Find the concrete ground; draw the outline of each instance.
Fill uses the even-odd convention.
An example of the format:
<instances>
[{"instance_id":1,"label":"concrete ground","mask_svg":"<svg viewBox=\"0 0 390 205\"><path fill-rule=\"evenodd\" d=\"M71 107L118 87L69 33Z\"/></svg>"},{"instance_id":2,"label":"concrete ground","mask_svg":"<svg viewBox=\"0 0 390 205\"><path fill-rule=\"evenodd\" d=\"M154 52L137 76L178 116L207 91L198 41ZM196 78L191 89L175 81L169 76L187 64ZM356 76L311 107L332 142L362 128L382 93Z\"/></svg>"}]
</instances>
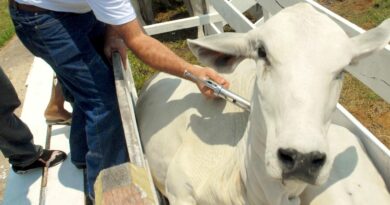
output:
<instances>
[{"instance_id":1,"label":"concrete ground","mask_svg":"<svg viewBox=\"0 0 390 205\"><path fill-rule=\"evenodd\" d=\"M33 59L33 55L24 47L15 35L0 51L0 65L3 69L10 79L16 90L21 101L23 103L26 90L25 84ZM7 159L6 160L0 151L0 204L2 204L3 194L5 187L9 170L9 165ZM21 105L15 112L16 116L20 116L22 108Z\"/></svg>"}]
</instances>

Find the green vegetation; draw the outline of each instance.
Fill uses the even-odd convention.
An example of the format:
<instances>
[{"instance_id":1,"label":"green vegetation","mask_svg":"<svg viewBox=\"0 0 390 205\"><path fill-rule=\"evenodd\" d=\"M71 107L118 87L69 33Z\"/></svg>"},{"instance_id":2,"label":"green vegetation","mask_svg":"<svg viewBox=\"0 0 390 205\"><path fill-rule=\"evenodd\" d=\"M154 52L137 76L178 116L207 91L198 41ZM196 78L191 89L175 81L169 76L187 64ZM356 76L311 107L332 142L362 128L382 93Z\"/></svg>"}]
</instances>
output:
<instances>
[{"instance_id":1,"label":"green vegetation","mask_svg":"<svg viewBox=\"0 0 390 205\"><path fill-rule=\"evenodd\" d=\"M390 0L358 0L360 1L352 0L319 0L320 3L347 19L365 29L368 29L374 27L390 16Z\"/></svg>"},{"instance_id":2,"label":"green vegetation","mask_svg":"<svg viewBox=\"0 0 390 205\"><path fill-rule=\"evenodd\" d=\"M145 81L147 81L151 76L157 72L149 66L145 64L136 57L133 53L129 52L129 59L134 79L137 91L140 91ZM170 42L168 41L164 42L165 45L181 57L187 61L191 63L196 64L197 63L196 59L189 50L186 45L186 41L184 40L180 40L176 41L172 41Z\"/></svg>"},{"instance_id":3,"label":"green vegetation","mask_svg":"<svg viewBox=\"0 0 390 205\"><path fill-rule=\"evenodd\" d=\"M141 61L131 52L129 52L128 56L131 68L131 69L135 83L136 89L138 93L141 89L143 85L156 71Z\"/></svg>"},{"instance_id":4,"label":"green vegetation","mask_svg":"<svg viewBox=\"0 0 390 205\"><path fill-rule=\"evenodd\" d=\"M8 1L6 0L0 0L0 48L5 45L5 44L14 34L15 33L13 25L11 20L9 16L8 5Z\"/></svg>"}]
</instances>

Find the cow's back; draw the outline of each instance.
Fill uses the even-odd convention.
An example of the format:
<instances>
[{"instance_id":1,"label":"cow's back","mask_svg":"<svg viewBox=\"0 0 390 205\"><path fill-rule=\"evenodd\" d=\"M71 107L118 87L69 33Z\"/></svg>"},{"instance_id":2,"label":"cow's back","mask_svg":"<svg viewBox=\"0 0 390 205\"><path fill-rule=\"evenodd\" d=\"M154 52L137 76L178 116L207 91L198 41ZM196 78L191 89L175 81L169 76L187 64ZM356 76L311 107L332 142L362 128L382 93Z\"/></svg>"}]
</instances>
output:
<instances>
[{"instance_id":1,"label":"cow's back","mask_svg":"<svg viewBox=\"0 0 390 205\"><path fill-rule=\"evenodd\" d=\"M249 113L223 100L210 100L201 95L195 84L189 81L180 79L164 73L158 73L142 91L136 108L139 127L143 144L152 172L155 181L160 190L165 192L170 189L180 189L184 187L170 187L170 184L190 184L191 189L201 185L212 171L223 165L225 160L229 160L230 156L234 153L235 147L240 140L245 130ZM247 60L240 64L240 68L233 73L225 76L231 84L231 90L249 99L254 81L254 62Z\"/></svg>"}]
</instances>

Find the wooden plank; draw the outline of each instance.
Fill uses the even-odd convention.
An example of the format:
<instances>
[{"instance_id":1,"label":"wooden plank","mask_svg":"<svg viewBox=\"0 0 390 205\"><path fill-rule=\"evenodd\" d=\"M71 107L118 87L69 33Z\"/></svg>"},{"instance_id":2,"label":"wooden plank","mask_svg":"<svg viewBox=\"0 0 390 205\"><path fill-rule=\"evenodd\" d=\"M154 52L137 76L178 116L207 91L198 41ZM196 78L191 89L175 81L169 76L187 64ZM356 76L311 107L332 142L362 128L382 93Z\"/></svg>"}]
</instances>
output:
<instances>
[{"instance_id":1,"label":"wooden plank","mask_svg":"<svg viewBox=\"0 0 390 205\"><path fill-rule=\"evenodd\" d=\"M204 15L191 17L177 20L160 23L146 26L144 26L144 29L148 35L153 35L167 32L179 30L198 26L208 24L211 22L218 22L223 20L219 15L218 13L212 13Z\"/></svg>"},{"instance_id":2,"label":"wooden plank","mask_svg":"<svg viewBox=\"0 0 390 205\"><path fill-rule=\"evenodd\" d=\"M280 11L283 7L277 0L256 0L256 2L260 4L264 9L272 14L275 14Z\"/></svg>"},{"instance_id":3,"label":"wooden plank","mask_svg":"<svg viewBox=\"0 0 390 205\"><path fill-rule=\"evenodd\" d=\"M134 106L138 100L138 98L137 91L136 91L134 79L132 73L128 59L126 61L126 69L122 69L122 72L124 77L123 81L124 80L126 84L125 84L127 89L130 94L129 97L131 97L131 99L133 103Z\"/></svg>"},{"instance_id":4,"label":"wooden plank","mask_svg":"<svg viewBox=\"0 0 390 205\"><path fill-rule=\"evenodd\" d=\"M333 123L343 126L347 128L357 136L359 137L363 144L369 156L380 173L385 181L388 190L390 190L390 150L383 144L366 128L350 113L341 105L337 103L337 109L333 116Z\"/></svg>"},{"instance_id":5,"label":"wooden plank","mask_svg":"<svg viewBox=\"0 0 390 205\"><path fill-rule=\"evenodd\" d=\"M34 142L44 147L46 139L46 132L47 128L44 117L44 111L50 98L52 81L53 79L53 73L49 66L40 58L34 58L31 70L28 78L29 80L23 107L21 118L29 127L34 137ZM21 205L32 205L39 204L40 199L39 199L41 187L41 177L42 171L40 168L25 175L17 175L11 169L8 179L3 202L4 205L12 205L16 204Z\"/></svg>"},{"instance_id":6,"label":"wooden plank","mask_svg":"<svg viewBox=\"0 0 390 205\"><path fill-rule=\"evenodd\" d=\"M256 23L255 21L255 26L258 27L263 24L264 24L265 20L265 17L260 18Z\"/></svg>"},{"instance_id":7,"label":"wooden plank","mask_svg":"<svg viewBox=\"0 0 390 205\"><path fill-rule=\"evenodd\" d=\"M130 160L131 164L144 170L143 172L134 171L129 173L135 174L132 178L136 175L141 174L135 178L143 179L142 186L151 190L148 194L150 194L146 197L152 199L153 204L159 204L159 203L148 165L148 164L144 156L141 143L135 116L134 105L134 97L137 97L136 91L134 87L134 82L132 78L131 70L129 66L125 70L119 53L115 52L113 55L113 68L114 72L116 89L122 122L123 126ZM123 188L121 183L117 182L108 184L104 182L105 178L110 177L116 177L109 175L117 173L116 168L111 168L107 170L107 174L102 173L103 176L99 178L95 184L95 186L98 191L95 190L96 194L96 203L110 204L114 204L119 201L127 200L129 197L120 193L124 192L129 194L133 192L132 186L127 186ZM134 181L135 184L139 185L137 181ZM137 195L133 197L139 198L139 196ZM126 65L129 65L128 61ZM135 168L131 168L132 171Z\"/></svg>"},{"instance_id":8,"label":"wooden plank","mask_svg":"<svg viewBox=\"0 0 390 205\"><path fill-rule=\"evenodd\" d=\"M209 23L211 24L205 25L206 36L207 35L219 34L223 32L223 27L221 30L220 26L217 25L213 23Z\"/></svg>"},{"instance_id":9,"label":"wooden plank","mask_svg":"<svg viewBox=\"0 0 390 205\"><path fill-rule=\"evenodd\" d=\"M124 79L124 73L123 75L124 70L120 56L118 53L113 53L113 63L116 89L122 122L126 139L127 147L129 154L130 161L136 165L141 167L145 167L143 156L143 152L137 127L134 110L133 111L134 106L133 101L130 94L131 90L127 89L126 82Z\"/></svg>"},{"instance_id":10,"label":"wooden plank","mask_svg":"<svg viewBox=\"0 0 390 205\"><path fill-rule=\"evenodd\" d=\"M143 205L147 204L154 205L156 204L156 200L153 197L153 192L154 192L150 186L150 180L149 182L148 172L145 168L137 166L133 164L129 163L125 163L111 168L102 170L99 175L95 184L96 201L95 199L96 205L115 205L119 204L124 205L132 205L136 204Z\"/></svg>"},{"instance_id":11,"label":"wooden plank","mask_svg":"<svg viewBox=\"0 0 390 205\"><path fill-rule=\"evenodd\" d=\"M153 192L153 196L155 204L159 204L157 196L156 190L153 183L149 167L147 161L144 156L141 143L136 119L135 114L135 104L138 98L133 77L128 59L126 59L126 64L127 68L125 70L122 62L119 53L113 53L113 63L115 80L117 90L117 95L122 97L118 97L119 107L124 109L120 109L121 115L131 116L131 119L127 118L125 122L123 117L122 122L124 127L131 128L130 135L125 134L126 140L127 145L128 143L128 149L130 148L133 150L128 150L129 154L132 153L129 157L137 160L138 164L134 163L135 160L131 162L138 166L143 167L146 171L148 175L151 189ZM126 94L126 99L123 94L121 96L118 92L123 92L124 90ZM122 76L125 78L121 80Z\"/></svg>"},{"instance_id":12,"label":"wooden plank","mask_svg":"<svg viewBox=\"0 0 390 205\"><path fill-rule=\"evenodd\" d=\"M263 11L264 21L266 21L272 17L272 13L267 10L263 7L262 6Z\"/></svg>"},{"instance_id":13,"label":"wooden plank","mask_svg":"<svg viewBox=\"0 0 390 205\"><path fill-rule=\"evenodd\" d=\"M378 52L373 55L361 60L358 64L353 66L349 66L347 69L350 73L366 85L373 90L386 101L390 104L390 71L389 67L390 63L390 46L388 46L383 50Z\"/></svg>"},{"instance_id":14,"label":"wooden plank","mask_svg":"<svg viewBox=\"0 0 390 205\"><path fill-rule=\"evenodd\" d=\"M222 1L212 1L213 6L218 12L228 23L228 24L238 32L246 32L256 27L253 24L242 14L240 10L239 10L230 2L226 0Z\"/></svg>"},{"instance_id":15,"label":"wooden plank","mask_svg":"<svg viewBox=\"0 0 390 205\"><path fill-rule=\"evenodd\" d=\"M258 3L254 0L230 0L231 3L242 13L246 11L256 4Z\"/></svg>"},{"instance_id":16,"label":"wooden plank","mask_svg":"<svg viewBox=\"0 0 390 205\"><path fill-rule=\"evenodd\" d=\"M50 149L55 149L64 151L68 154L68 158L61 164L56 166L49 169L48 173L46 197L45 201L47 205L54 204L58 205L79 204L84 204L85 198L84 189L83 170L77 169L71 162L69 152L70 152L69 145L69 139L70 127L61 125L62 126L52 126L52 133L50 142Z\"/></svg>"}]
</instances>

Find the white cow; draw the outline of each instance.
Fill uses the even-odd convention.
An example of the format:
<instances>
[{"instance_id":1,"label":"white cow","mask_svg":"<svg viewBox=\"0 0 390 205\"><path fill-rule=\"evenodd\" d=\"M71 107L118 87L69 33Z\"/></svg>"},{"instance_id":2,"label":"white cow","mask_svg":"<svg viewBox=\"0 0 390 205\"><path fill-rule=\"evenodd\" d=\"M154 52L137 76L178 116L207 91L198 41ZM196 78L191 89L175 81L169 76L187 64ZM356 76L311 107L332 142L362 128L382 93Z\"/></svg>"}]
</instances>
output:
<instances>
[{"instance_id":1,"label":"white cow","mask_svg":"<svg viewBox=\"0 0 390 205\"><path fill-rule=\"evenodd\" d=\"M338 144L337 131L331 124L331 117L340 94L343 69L357 59L385 46L390 41L390 20L385 21L380 27L353 38L349 38L342 29L326 16L318 12L309 5L301 3L283 10L267 21L264 25L247 33L226 33L195 40L189 40L189 47L201 62L224 72L232 72L225 77L231 81L232 90L251 100L251 111L248 113L222 100L208 100L202 97L193 83L162 73L157 75L142 92L136 109L142 139L155 183L159 189L169 200L174 205L200 204L219 205L237 205L241 204L260 205L289 205L302 203L299 196L309 184L316 185L326 184L329 175L333 176L335 169L344 169L333 164L336 155L349 146L357 146L348 144L355 139L341 143L346 147L331 151ZM305 202L313 202L325 192L306 192ZM380 182L377 189L385 190L382 180L374 168L370 168L375 180ZM382 191L385 204L390 204L389 196L386 191ZM372 167L370 163L360 160L360 165Z\"/></svg>"}]
</instances>

